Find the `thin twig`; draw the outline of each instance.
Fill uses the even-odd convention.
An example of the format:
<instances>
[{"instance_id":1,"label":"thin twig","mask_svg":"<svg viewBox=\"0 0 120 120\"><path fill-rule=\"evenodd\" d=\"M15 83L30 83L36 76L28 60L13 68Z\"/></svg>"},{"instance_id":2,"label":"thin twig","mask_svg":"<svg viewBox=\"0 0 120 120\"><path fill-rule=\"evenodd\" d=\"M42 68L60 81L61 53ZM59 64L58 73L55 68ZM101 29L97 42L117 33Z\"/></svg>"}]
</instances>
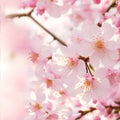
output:
<instances>
[{"instance_id":1,"label":"thin twig","mask_svg":"<svg viewBox=\"0 0 120 120\"><path fill-rule=\"evenodd\" d=\"M93 75L88 64L89 60L89 57L78 56L78 59L83 61L85 65L86 73L90 73L90 74L93 78Z\"/></svg>"},{"instance_id":2,"label":"thin twig","mask_svg":"<svg viewBox=\"0 0 120 120\"><path fill-rule=\"evenodd\" d=\"M64 46L67 47L67 44L55 35L46 28L32 16L32 12L35 10L33 8L30 12L26 13L12 14L5 16L8 18L22 17L29 17L31 19L39 26L50 35L54 38L53 39L57 41Z\"/></svg>"},{"instance_id":3,"label":"thin twig","mask_svg":"<svg viewBox=\"0 0 120 120\"><path fill-rule=\"evenodd\" d=\"M33 10L33 8L30 12L26 13L18 13L6 15L6 18L12 18L10 19L17 17L28 17L32 14Z\"/></svg>"},{"instance_id":4,"label":"thin twig","mask_svg":"<svg viewBox=\"0 0 120 120\"><path fill-rule=\"evenodd\" d=\"M61 39L56 36L51 32L47 29L39 22L31 15L28 17L30 18L38 25L45 31L52 36L54 40L57 40L61 45L62 43L62 45L67 47L67 45L64 41L60 40Z\"/></svg>"},{"instance_id":5,"label":"thin twig","mask_svg":"<svg viewBox=\"0 0 120 120\"><path fill-rule=\"evenodd\" d=\"M77 112L81 114L79 116L74 119L77 120L81 119L81 118L89 113L91 113L96 110L98 110L94 107L92 107L88 110L84 110L86 111L80 110ZM113 114L114 109L115 110L119 111L117 112L119 115L120 110L120 106L113 106L109 105L107 106L103 106L107 109L105 110L109 109L111 111L105 111L109 113L107 114ZM119 117L115 120L120 120L120 117Z\"/></svg>"},{"instance_id":6,"label":"thin twig","mask_svg":"<svg viewBox=\"0 0 120 120\"><path fill-rule=\"evenodd\" d=\"M87 114L96 110L96 108L92 108L94 107L90 108L90 110L83 111L81 110L79 111L80 115L76 118L74 119L77 120L78 120Z\"/></svg>"},{"instance_id":7,"label":"thin twig","mask_svg":"<svg viewBox=\"0 0 120 120\"><path fill-rule=\"evenodd\" d=\"M116 0L114 0L111 5L107 8L103 14L104 16L107 11L108 13L110 9L116 6Z\"/></svg>"}]
</instances>

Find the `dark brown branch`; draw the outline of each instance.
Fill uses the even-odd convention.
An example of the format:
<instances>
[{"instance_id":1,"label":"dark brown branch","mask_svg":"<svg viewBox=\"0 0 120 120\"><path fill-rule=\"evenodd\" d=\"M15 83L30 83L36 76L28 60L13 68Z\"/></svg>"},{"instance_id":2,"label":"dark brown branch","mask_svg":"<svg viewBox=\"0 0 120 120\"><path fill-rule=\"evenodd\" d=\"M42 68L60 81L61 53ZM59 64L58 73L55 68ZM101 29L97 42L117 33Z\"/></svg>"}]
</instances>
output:
<instances>
[{"instance_id":1,"label":"dark brown branch","mask_svg":"<svg viewBox=\"0 0 120 120\"><path fill-rule=\"evenodd\" d=\"M30 12L26 13L18 13L12 14L5 16L8 18L12 18L10 19L17 17L28 17L32 14L33 10L33 8Z\"/></svg>"},{"instance_id":2,"label":"dark brown branch","mask_svg":"<svg viewBox=\"0 0 120 120\"><path fill-rule=\"evenodd\" d=\"M107 9L106 12L109 12L110 9L116 6L115 0L114 1Z\"/></svg>"},{"instance_id":3,"label":"dark brown branch","mask_svg":"<svg viewBox=\"0 0 120 120\"><path fill-rule=\"evenodd\" d=\"M32 16L32 12L34 11L33 8L30 12L26 13L15 14L11 14L6 16L8 18L22 17L29 17L31 19L39 26L50 35L54 38L53 39L57 41L64 46L68 47L67 46L67 44L63 41L59 39L61 38L59 38L51 32L46 28Z\"/></svg>"},{"instance_id":4,"label":"dark brown branch","mask_svg":"<svg viewBox=\"0 0 120 120\"><path fill-rule=\"evenodd\" d=\"M108 13L110 9L116 6L116 0L114 0L111 5L107 8L103 14L104 16L107 11Z\"/></svg>"},{"instance_id":5,"label":"dark brown branch","mask_svg":"<svg viewBox=\"0 0 120 120\"><path fill-rule=\"evenodd\" d=\"M115 106L109 105L108 106L104 106L106 109L107 114L119 114L120 110L120 104L119 106ZM77 112L81 114L76 118L75 119L75 120L79 120L80 119L87 114L92 112L98 109L95 109L97 108L92 107L88 110L84 110L86 111L80 110ZM120 117L119 117L115 120L120 120ZM118 111L116 113L112 112L114 111Z\"/></svg>"},{"instance_id":6,"label":"dark brown branch","mask_svg":"<svg viewBox=\"0 0 120 120\"><path fill-rule=\"evenodd\" d=\"M51 32L47 29L39 22L31 15L28 17L30 18L38 25L45 31L52 36L54 40L57 40L61 45L62 43L62 45L67 47L67 44L63 41L61 40Z\"/></svg>"},{"instance_id":7,"label":"dark brown branch","mask_svg":"<svg viewBox=\"0 0 120 120\"><path fill-rule=\"evenodd\" d=\"M78 120L87 114L96 110L96 108L91 107L90 110L82 111L83 110L77 111L81 114L76 118L74 119L77 120Z\"/></svg>"}]
</instances>

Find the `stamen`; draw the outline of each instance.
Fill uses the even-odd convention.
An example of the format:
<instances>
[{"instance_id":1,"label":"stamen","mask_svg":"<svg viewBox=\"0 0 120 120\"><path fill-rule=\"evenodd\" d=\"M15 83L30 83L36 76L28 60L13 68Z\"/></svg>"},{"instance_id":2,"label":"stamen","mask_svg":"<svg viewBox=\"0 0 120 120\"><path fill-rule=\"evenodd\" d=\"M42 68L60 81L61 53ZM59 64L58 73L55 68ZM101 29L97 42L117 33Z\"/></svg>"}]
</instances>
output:
<instances>
[{"instance_id":1,"label":"stamen","mask_svg":"<svg viewBox=\"0 0 120 120\"><path fill-rule=\"evenodd\" d=\"M77 61L72 58L68 58L68 62L67 63L70 68L72 68L76 66L77 65Z\"/></svg>"},{"instance_id":2,"label":"stamen","mask_svg":"<svg viewBox=\"0 0 120 120\"><path fill-rule=\"evenodd\" d=\"M94 48L97 50L104 50L105 48L104 41L100 39L99 39L95 41Z\"/></svg>"},{"instance_id":3,"label":"stamen","mask_svg":"<svg viewBox=\"0 0 120 120\"><path fill-rule=\"evenodd\" d=\"M41 109L42 107L39 103L35 102L30 103L31 106L33 111L37 111Z\"/></svg>"},{"instance_id":4,"label":"stamen","mask_svg":"<svg viewBox=\"0 0 120 120\"><path fill-rule=\"evenodd\" d=\"M53 85L53 81L49 79L47 79L45 83L46 83L47 88L49 88Z\"/></svg>"},{"instance_id":5,"label":"stamen","mask_svg":"<svg viewBox=\"0 0 120 120\"><path fill-rule=\"evenodd\" d=\"M65 95L66 94L64 90L60 90L59 93L61 95Z\"/></svg>"},{"instance_id":6,"label":"stamen","mask_svg":"<svg viewBox=\"0 0 120 120\"><path fill-rule=\"evenodd\" d=\"M38 59L39 58L39 54L35 52L31 52L30 54L30 58L32 62L36 62Z\"/></svg>"},{"instance_id":7,"label":"stamen","mask_svg":"<svg viewBox=\"0 0 120 120\"><path fill-rule=\"evenodd\" d=\"M92 85L91 81L90 81L86 79L84 82L85 89L88 91L92 88Z\"/></svg>"}]
</instances>

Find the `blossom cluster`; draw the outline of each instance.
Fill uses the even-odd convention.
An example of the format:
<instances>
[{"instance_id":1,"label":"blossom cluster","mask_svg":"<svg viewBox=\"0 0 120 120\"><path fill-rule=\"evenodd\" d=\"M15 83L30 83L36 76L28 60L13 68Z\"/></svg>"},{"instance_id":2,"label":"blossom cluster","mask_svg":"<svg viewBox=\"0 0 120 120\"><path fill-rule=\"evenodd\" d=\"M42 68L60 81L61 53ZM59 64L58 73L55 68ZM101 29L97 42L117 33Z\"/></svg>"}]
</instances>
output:
<instances>
[{"instance_id":1,"label":"blossom cluster","mask_svg":"<svg viewBox=\"0 0 120 120\"><path fill-rule=\"evenodd\" d=\"M1 0L0 4L6 4L5 7L0 7L1 47L1 72L2 74L0 86L0 94L1 98L0 103L0 114L1 120L9 120L7 119L16 120L120 120L120 0L46 0L22 0L18 2L14 0L6 1L8 0ZM12 8L14 12L10 12ZM10 111L12 107L13 111ZM19 10L24 12L19 12Z\"/></svg>"}]
</instances>

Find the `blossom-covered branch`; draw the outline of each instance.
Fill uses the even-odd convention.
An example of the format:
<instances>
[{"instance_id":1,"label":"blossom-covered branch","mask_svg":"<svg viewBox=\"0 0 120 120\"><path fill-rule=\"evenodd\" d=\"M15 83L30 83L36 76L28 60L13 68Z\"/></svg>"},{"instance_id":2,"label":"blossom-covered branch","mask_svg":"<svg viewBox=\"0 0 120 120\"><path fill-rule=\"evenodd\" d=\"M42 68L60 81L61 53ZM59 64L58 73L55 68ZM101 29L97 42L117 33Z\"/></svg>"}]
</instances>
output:
<instances>
[{"instance_id":1,"label":"blossom-covered branch","mask_svg":"<svg viewBox=\"0 0 120 120\"><path fill-rule=\"evenodd\" d=\"M22 0L15 2L17 0L2 0L2 5L6 5L0 9L1 14L0 17L2 27L1 32L2 48L2 66L5 80L2 81L2 85L3 97L1 97L2 103L0 109L2 112L2 119L7 120L55 120L120 120L120 17L119 13L120 7L120 0L43 0ZM15 14L6 15L7 11L11 11L11 7L17 7ZM41 19L49 23L51 30L41 21ZM18 13L17 10L23 12L20 10L27 10L27 7L30 11L26 13ZM29 24L27 20L36 24L39 29L34 28L33 24ZM58 44L51 44L51 39L58 41ZM10 19L22 17L29 19L16 19L12 20ZM57 28L57 31L50 31L52 30ZM14 111L11 111L11 106L13 107ZM58 32L60 36L56 36ZM22 97L23 101L20 101ZM5 87L7 84L8 88ZM6 84L3 82L6 81ZM7 72L7 76L5 76Z\"/></svg>"}]
</instances>

